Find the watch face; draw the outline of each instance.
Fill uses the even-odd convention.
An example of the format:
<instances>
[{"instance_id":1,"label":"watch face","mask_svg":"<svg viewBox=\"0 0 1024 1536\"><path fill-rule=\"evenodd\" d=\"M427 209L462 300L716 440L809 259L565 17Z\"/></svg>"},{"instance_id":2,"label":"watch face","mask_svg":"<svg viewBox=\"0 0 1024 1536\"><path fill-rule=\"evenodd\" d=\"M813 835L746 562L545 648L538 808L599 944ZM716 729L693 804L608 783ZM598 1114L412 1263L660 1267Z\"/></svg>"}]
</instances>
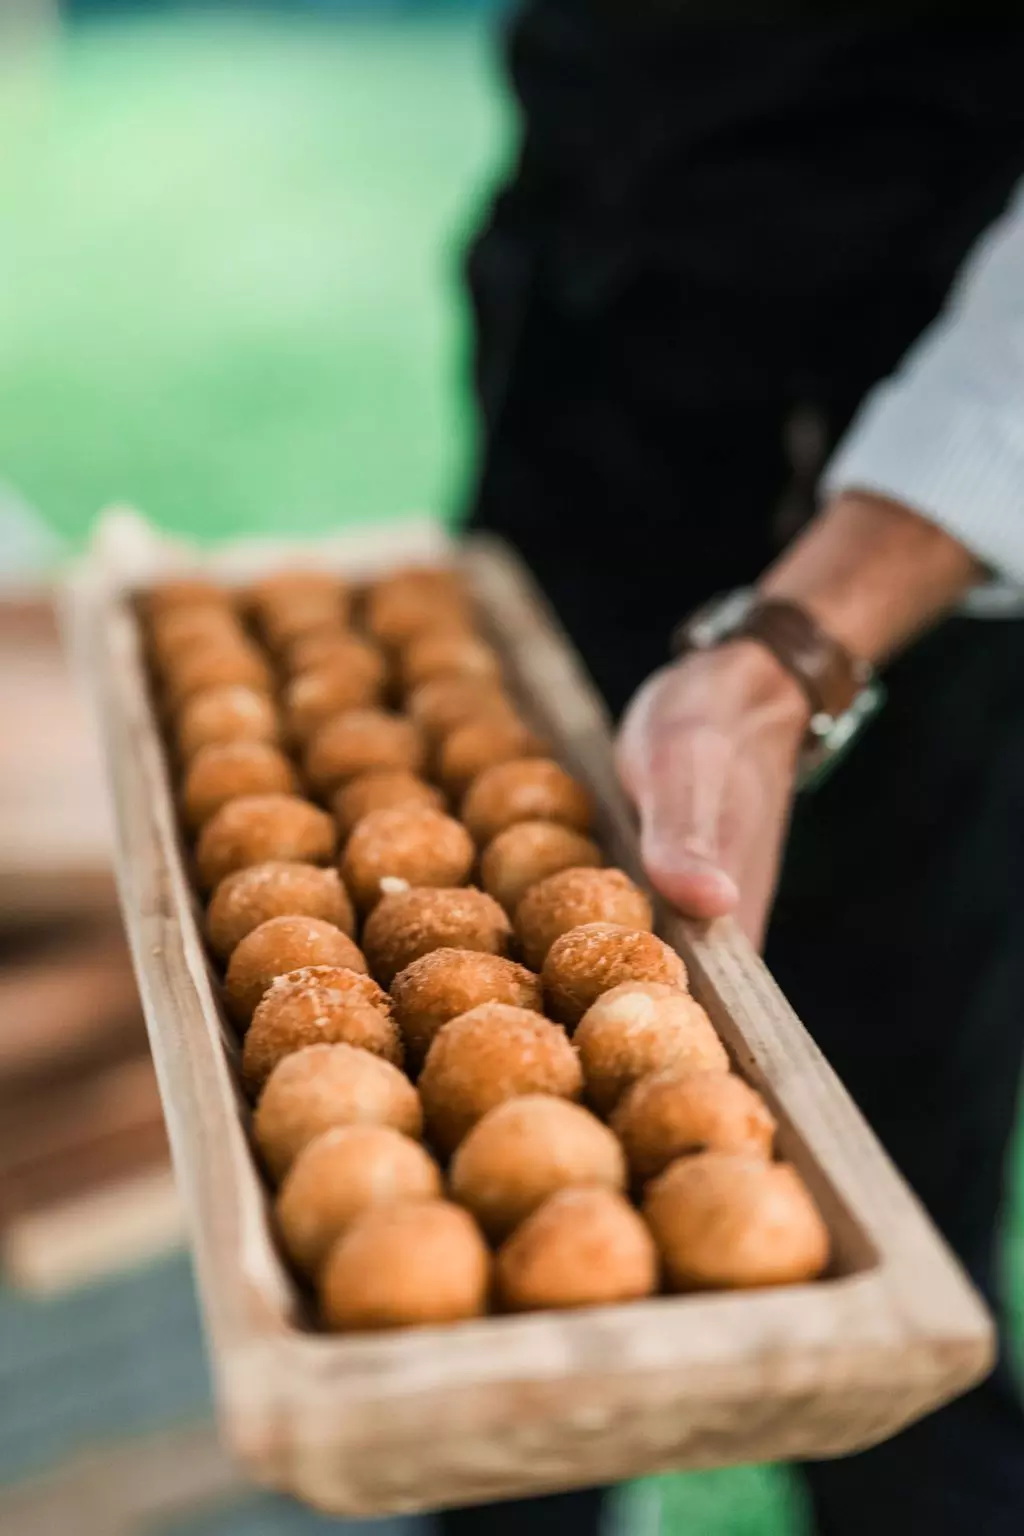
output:
<instances>
[{"instance_id":1,"label":"watch face","mask_svg":"<svg viewBox=\"0 0 1024 1536\"><path fill-rule=\"evenodd\" d=\"M817 738L802 754L798 787L802 791L814 789L824 782L842 759L870 720L885 702L885 688L877 678L864 687L853 700L849 708L837 717L814 717L819 723L816 729L814 719L810 725Z\"/></svg>"}]
</instances>

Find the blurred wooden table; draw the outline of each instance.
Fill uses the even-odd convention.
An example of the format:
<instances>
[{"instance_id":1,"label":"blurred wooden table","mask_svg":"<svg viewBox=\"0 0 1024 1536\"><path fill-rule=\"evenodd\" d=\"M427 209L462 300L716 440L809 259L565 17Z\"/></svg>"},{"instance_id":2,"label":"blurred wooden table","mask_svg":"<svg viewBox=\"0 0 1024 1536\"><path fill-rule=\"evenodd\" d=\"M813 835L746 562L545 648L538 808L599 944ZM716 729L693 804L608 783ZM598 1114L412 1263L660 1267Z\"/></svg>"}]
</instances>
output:
<instances>
[{"instance_id":1,"label":"blurred wooden table","mask_svg":"<svg viewBox=\"0 0 1024 1536\"><path fill-rule=\"evenodd\" d=\"M89 1229L89 1202L101 1198L105 1212L123 1188L125 1220L147 1230L146 1190L153 1188L152 1209L159 1207L167 1150L160 1104L109 864L106 804L91 734L65 667L51 602L42 594L0 602L0 1229L4 1256L31 1254L23 1280L47 1288L77 1278L76 1266L103 1264L102 1244L89 1250L64 1240L68 1232ZM120 1262L125 1249L111 1244L111 1263Z\"/></svg>"},{"instance_id":2,"label":"blurred wooden table","mask_svg":"<svg viewBox=\"0 0 1024 1536\"><path fill-rule=\"evenodd\" d=\"M62 655L52 605L45 594L0 602L0 924L62 917L98 909L110 911L115 901L109 867L108 817L94 742Z\"/></svg>"}]
</instances>

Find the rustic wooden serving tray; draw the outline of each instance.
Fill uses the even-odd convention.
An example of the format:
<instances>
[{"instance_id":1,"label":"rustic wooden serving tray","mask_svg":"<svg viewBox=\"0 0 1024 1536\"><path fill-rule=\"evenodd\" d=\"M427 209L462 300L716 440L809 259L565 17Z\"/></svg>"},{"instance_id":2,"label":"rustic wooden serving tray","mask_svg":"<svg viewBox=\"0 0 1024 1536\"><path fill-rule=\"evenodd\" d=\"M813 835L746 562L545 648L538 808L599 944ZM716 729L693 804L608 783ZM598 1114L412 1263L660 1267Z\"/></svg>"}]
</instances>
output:
<instances>
[{"instance_id":1,"label":"rustic wooden serving tray","mask_svg":"<svg viewBox=\"0 0 1024 1536\"><path fill-rule=\"evenodd\" d=\"M780 1121L779 1150L803 1173L831 1228L835 1259L826 1279L776 1290L668 1298L574 1313L546 1313L371 1336L331 1337L317 1331L306 1301L274 1249L265 1188L247 1139L248 1111L237 1084L237 1046L221 1014L183 864L163 750L150 703L127 576L79 583L74 631L96 703L115 809L118 877L181 1190L187 1207L225 1436L255 1478L335 1513L368 1514L446 1506L623 1479L664 1469L843 1454L879 1441L977 1382L993 1359L991 1323L963 1274L761 963L732 922L700 927L663 912L660 931L686 957L695 993L708 1010L741 1071L765 1096ZM592 787L600 804L600 832L610 858L640 877L633 821L615 778L608 719L578 663L514 556L495 542L471 540L458 555L522 704L569 768ZM410 558L415 543L391 535L378 553L382 567ZM345 550L320 554L346 568ZM360 541L357 565L366 569L366 539Z\"/></svg>"}]
</instances>

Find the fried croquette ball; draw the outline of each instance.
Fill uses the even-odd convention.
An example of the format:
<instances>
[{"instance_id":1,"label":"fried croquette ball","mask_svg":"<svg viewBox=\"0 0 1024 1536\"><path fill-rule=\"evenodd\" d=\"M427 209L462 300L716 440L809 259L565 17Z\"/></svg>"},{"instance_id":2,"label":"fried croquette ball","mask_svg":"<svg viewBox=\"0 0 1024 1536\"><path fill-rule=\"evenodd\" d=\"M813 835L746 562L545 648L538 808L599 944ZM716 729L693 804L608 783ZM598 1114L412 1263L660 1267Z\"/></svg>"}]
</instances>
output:
<instances>
[{"instance_id":1,"label":"fried croquette ball","mask_svg":"<svg viewBox=\"0 0 1024 1536\"><path fill-rule=\"evenodd\" d=\"M621 870L571 867L546 877L530 887L519 902L515 914L515 927L527 964L539 971L554 943L574 928L592 924L612 925L649 932L653 922L652 905L645 893Z\"/></svg>"},{"instance_id":2,"label":"fried croquette ball","mask_svg":"<svg viewBox=\"0 0 1024 1536\"><path fill-rule=\"evenodd\" d=\"M255 645L245 639L209 640L186 650L167 671L165 689L167 704L172 712L177 712L193 697L211 688L225 686L243 686L268 694L272 693L273 677L267 661Z\"/></svg>"},{"instance_id":3,"label":"fried croquette ball","mask_svg":"<svg viewBox=\"0 0 1024 1536\"><path fill-rule=\"evenodd\" d=\"M165 674L173 668L176 659L192 649L220 643L230 643L244 639L244 632L235 616L221 604L192 607L173 608L155 618L150 629L150 647L159 667Z\"/></svg>"},{"instance_id":4,"label":"fried croquette ball","mask_svg":"<svg viewBox=\"0 0 1024 1536\"><path fill-rule=\"evenodd\" d=\"M322 1316L328 1329L343 1331L378 1330L411 1326L449 1323L482 1315L486 1309L491 1270L490 1255L470 1216L457 1206L438 1200L410 1202L371 1210L356 1219L331 1248L320 1271L318 1289Z\"/></svg>"},{"instance_id":5,"label":"fried croquette ball","mask_svg":"<svg viewBox=\"0 0 1024 1536\"><path fill-rule=\"evenodd\" d=\"M479 719L494 719L513 720L517 718L510 702L493 680L451 675L435 678L417 687L406 700L407 712L431 741L438 741L468 722Z\"/></svg>"},{"instance_id":6,"label":"fried croquette ball","mask_svg":"<svg viewBox=\"0 0 1024 1536\"><path fill-rule=\"evenodd\" d=\"M253 1116L253 1135L264 1162L273 1179L279 1182L300 1152L316 1137L333 1127L356 1124L385 1124L418 1141L422 1133L422 1112L416 1089L399 1069L380 1057L346 1043L311 1045L283 1058L273 1070L261 1094Z\"/></svg>"},{"instance_id":7,"label":"fried croquette ball","mask_svg":"<svg viewBox=\"0 0 1024 1536\"><path fill-rule=\"evenodd\" d=\"M458 629L464 631L472 626L472 614L460 580L450 572L423 569L396 573L373 584L366 597L365 620L370 633L385 644L395 646L408 642L419 632L426 630Z\"/></svg>"},{"instance_id":8,"label":"fried croquette ball","mask_svg":"<svg viewBox=\"0 0 1024 1536\"><path fill-rule=\"evenodd\" d=\"M341 865L342 878L360 910L369 911L379 900L387 887L381 881L399 879L414 887L454 887L467 881L474 862L476 848L462 824L434 809L415 806L401 806L369 812L357 823L347 842Z\"/></svg>"},{"instance_id":9,"label":"fried croquette ball","mask_svg":"<svg viewBox=\"0 0 1024 1536\"><path fill-rule=\"evenodd\" d=\"M205 890L210 890L229 874L248 865L274 860L305 862L317 864L330 862L336 853L337 837L332 818L320 808L297 796L281 794L264 794L240 797L225 804L207 821L200 833L196 849L196 862L201 884Z\"/></svg>"},{"instance_id":10,"label":"fried croquette ball","mask_svg":"<svg viewBox=\"0 0 1024 1536\"><path fill-rule=\"evenodd\" d=\"M321 793L327 793L352 778L375 769L402 769L415 773L421 769L425 758L425 748L421 734L413 722L380 709L367 708L350 710L329 720L313 736L306 754L306 769L311 782Z\"/></svg>"},{"instance_id":11,"label":"fried croquette ball","mask_svg":"<svg viewBox=\"0 0 1024 1536\"><path fill-rule=\"evenodd\" d=\"M640 1299L653 1293L658 1283L658 1257L654 1241L639 1215L622 1195L609 1188L571 1187L551 1195L505 1242L496 1258L496 1287L499 1304L508 1312L604 1305Z\"/></svg>"},{"instance_id":12,"label":"fried croquette ball","mask_svg":"<svg viewBox=\"0 0 1024 1536\"><path fill-rule=\"evenodd\" d=\"M338 658L345 659L354 640L361 644L367 644L335 620L323 620L316 626L297 636L286 644L283 662L289 675L294 676L333 662Z\"/></svg>"},{"instance_id":13,"label":"fried croquette ball","mask_svg":"<svg viewBox=\"0 0 1024 1536\"><path fill-rule=\"evenodd\" d=\"M408 691L433 678L454 675L478 678L498 684L502 675L501 663L494 648L475 634L444 630L420 634L409 642L402 657L402 680Z\"/></svg>"},{"instance_id":14,"label":"fried croquette ball","mask_svg":"<svg viewBox=\"0 0 1024 1536\"><path fill-rule=\"evenodd\" d=\"M267 793L294 793L298 787L295 771L287 758L274 745L259 742L238 741L209 745L198 752L188 766L181 793L182 807L186 825L195 832L228 801L242 797Z\"/></svg>"},{"instance_id":15,"label":"fried croquette ball","mask_svg":"<svg viewBox=\"0 0 1024 1536\"><path fill-rule=\"evenodd\" d=\"M392 981L390 990L394 1016L402 1034L411 1067L420 1067L434 1038L444 1023L484 1003L501 1003L538 1012L542 1009L542 993L538 978L522 966L500 955L446 947L431 951L405 967Z\"/></svg>"},{"instance_id":16,"label":"fried croquette ball","mask_svg":"<svg viewBox=\"0 0 1024 1536\"><path fill-rule=\"evenodd\" d=\"M614 1134L583 1107L549 1095L528 1095L507 1100L488 1112L469 1132L454 1155L449 1174L452 1197L469 1209L491 1241L501 1241L556 1191L572 1186L591 1185L621 1191L626 1186L626 1160Z\"/></svg>"},{"instance_id":17,"label":"fried croquette ball","mask_svg":"<svg viewBox=\"0 0 1024 1536\"><path fill-rule=\"evenodd\" d=\"M547 1009L552 1016L572 1029L600 995L625 982L658 982L682 991L687 990L687 970L681 958L669 945L646 930L625 927L617 923L587 922L561 935L551 946L545 959L542 974Z\"/></svg>"},{"instance_id":18,"label":"fried croquette ball","mask_svg":"<svg viewBox=\"0 0 1024 1536\"><path fill-rule=\"evenodd\" d=\"M479 774L468 790L461 808L462 819L478 844L487 844L507 827L521 821L536 820L554 821L580 831L586 831L592 818L592 800L589 792L554 761L542 758L501 762Z\"/></svg>"},{"instance_id":19,"label":"fried croquette ball","mask_svg":"<svg viewBox=\"0 0 1024 1536\"><path fill-rule=\"evenodd\" d=\"M284 689L282 700L288 727L294 739L304 742L333 716L358 707L375 704L380 697L385 679L385 663L379 651L355 637L347 641L347 656L338 649L334 656L305 671L296 673Z\"/></svg>"},{"instance_id":20,"label":"fried croquette ball","mask_svg":"<svg viewBox=\"0 0 1024 1536\"><path fill-rule=\"evenodd\" d=\"M546 821L524 821L507 828L488 845L481 858L481 881L485 890L499 901L508 912L513 913L528 889L551 875L568 868L598 867L603 863L600 850L589 838L557 823Z\"/></svg>"},{"instance_id":21,"label":"fried croquette ball","mask_svg":"<svg viewBox=\"0 0 1024 1536\"><path fill-rule=\"evenodd\" d=\"M326 1131L303 1149L288 1172L276 1201L277 1224L288 1256L300 1271L314 1278L330 1248L355 1219L370 1210L413 1201L439 1199L443 1191L439 1168L421 1145L387 1125L348 1125Z\"/></svg>"},{"instance_id":22,"label":"fried croquette ball","mask_svg":"<svg viewBox=\"0 0 1024 1536\"><path fill-rule=\"evenodd\" d=\"M759 1094L739 1077L729 1073L672 1067L638 1079L623 1095L610 1121L624 1148L634 1180L640 1185L657 1175L675 1158L709 1149L771 1159L776 1122Z\"/></svg>"},{"instance_id":23,"label":"fried croquette ball","mask_svg":"<svg viewBox=\"0 0 1024 1536\"><path fill-rule=\"evenodd\" d=\"M241 868L224 878L216 887L207 909L205 931L211 950L224 961L248 933L269 919L280 916L303 916L316 918L331 924L351 937L355 935L355 913L337 870L300 862L269 861Z\"/></svg>"},{"instance_id":24,"label":"fried croquette ball","mask_svg":"<svg viewBox=\"0 0 1024 1536\"><path fill-rule=\"evenodd\" d=\"M224 588L206 578L182 576L168 579L154 585L143 596L143 605L152 620L174 610L214 606L230 611L230 596Z\"/></svg>"},{"instance_id":25,"label":"fried croquette ball","mask_svg":"<svg viewBox=\"0 0 1024 1536\"><path fill-rule=\"evenodd\" d=\"M574 1037L583 1068L587 1097L599 1114L609 1115L627 1089L641 1077L673 1066L698 1071L727 1071L730 1060L704 1009L687 993L664 983L628 981L604 992L583 1016Z\"/></svg>"},{"instance_id":26,"label":"fried croquette ball","mask_svg":"<svg viewBox=\"0 0 1024 1536\"><path fill-rule=\"evenodd\" d=\"M309 967L330 966L366 973L365 959L353 940L332 925L316 918L288 915L269 919L250 932L232 952L225 975L225 998L230 1015L240 1026L247 1027L257 1006L275 979L289 972Z\"/></svg>"},{"instance_id":27,"label":"fried croquette ball","mask_svg":"<svg viewBox=\"0 0 1024 1536\"><path fill-rule=\"evenodd\" d=\"M350 606L350 594L341 579L329 572L308 570L283 572L264 579L249 589L249 605L271 647L276 651L284 650L301 636L319 631L329 625L340 627L347 622Z\"/></svg>"},{"instance_id":28,"label":"fried croquette ball","mask_svg":"<svg viewBox=\"0 0 1024 1536\"><path fill-rule=\"evenodd\" d=\"M179 754L186 762L205 746L231 741L256 741L275 742L280 738L278 712L272 700L262 692L241 685L223 685L205 690L192 696L182 708L176 720L175 735Z\"/></svg>"},{"instance_id":29,"label":"fried croquette ball","mask_svg":"<svg viewBox=\"0 0 1024 1536\"><path fill-rule=\"evenodd\" d=\"M824 1271L829 1259L829 1236L822 1218L803 1181L792 1166L722 1151L708 1151L675 1160L647 1188L643 1211L657 1244L670 1288L680 1291L716 1287L739 1288L787 1284L810 1280Z\"/></svg>"},{"instance_id":30,"label":"fried croquette ball","mask_svg":"<svg viewBox=\"0 0 1024 1536\"><path fill-rule=\"evenodd\" d=\"M512 928L503 910L486 894L474 888L414 888L389 892L378 902L366 923L362 941L372 974L388 988L400 970L435 949L446 948L469 950L500 956L507 954Z\"/></svg>"},{"instance_id":31,"label":"fried croquette ball","mask_svg":"<svg viewBox=\"0 0 1024 1536\"><path fill-rule=\"evenodd\" d=\"M342 838L347 838L360 819L374 811L412 806L443 811L445 800L440 790L406 769L378 769L360 775L341 787L332 798L331 807Z\"/></svg>"},{"instance_id":32,"label":"fried croquette ball","mask_svg":"<svg viewBox=\"0 0 1024 1536\"><path fill-rule=\"evenodd\" d=\"M453 799L460 799L475 778L486 769L504 762L545 756L550 747L514 715L498 715L474 719L460 726L443 741L437 756L438 777Z\"/></svg>"},{"instance_id":33,"label":"fried croquette ball","mask_svg":"<svg viewBox=\"0 0 1024 1536\"><path fill-rule=\"evenodd\" d=\"M269 647L277 654L286 653L295 642L306 636L322 632L326 626L337 627L345 620L345 612L334 603L326 600L289 599L276 603L264 612L260 624Z\"/></svg>"},{"instance_id":34,"label":"fried croquette ball","mask_svg":"<svg viewBox=\"0 0 1024 1536\"><path fill-rule=\"evenodd\" d=\"M365 1049L401 1067L403 1059L402 1041L391 1014L388 995L366 975L338 965L311 965L279 975L271 982L256 1007L243 1045L242 1070L246 1090L254 1097L282 1057L312 1044L342 1042Z\"/></svg>"},{"instance_id":35,"label":"fried croquette ball","mask_svg":"<svg viewBox=\"0 0 1024 1536\"><path fill-rule=\"evenodd\" d=\"M568 1099L579 1099L583 1087L579 1059L563 1029L531 1010L498 1003L484 1003L449 1021L437 1033L428 1051L419 1085L429 1140L445 1155L452 1153L472 1127L491 1109L506 1100L528 1094L549 1094Z\"/></svg>"},{"instance_id":36,"label":"fried croquette ball","mask_svg":"<svg viewBox=\"0 0 1024 1536\"><path fill-rule=\"evenodd\" d=\"M348 611L349 595L346 585L339 575L319 569L298 567L294 569L275 571L251 583L245 595L247 607L259 618L277 607L294 603L304 603L312 607L329 607L341 616Z\"/></svg>"}]
</instances>

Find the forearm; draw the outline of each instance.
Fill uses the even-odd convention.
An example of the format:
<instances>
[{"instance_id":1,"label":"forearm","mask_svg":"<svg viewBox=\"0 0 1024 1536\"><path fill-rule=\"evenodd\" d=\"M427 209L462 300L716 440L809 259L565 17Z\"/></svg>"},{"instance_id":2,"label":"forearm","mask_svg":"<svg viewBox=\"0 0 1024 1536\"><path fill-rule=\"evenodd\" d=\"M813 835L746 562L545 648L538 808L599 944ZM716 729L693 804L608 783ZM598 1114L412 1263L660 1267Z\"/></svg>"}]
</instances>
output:
<instances>
[{"instance_id":1,"label":"forearm","mask_svg":"<svg viewBox=\"0 0 1024 1536\"><path fill-rule=\"evenodd\" d=\"M856 655L879 663L951 609L983 576L982 568L968 550L953 537L904 506L876 496L850 492L831 501L764 576L759 586L766 595L787 598L807 608L826 631Z\"/></svg>"}]
</instances>

